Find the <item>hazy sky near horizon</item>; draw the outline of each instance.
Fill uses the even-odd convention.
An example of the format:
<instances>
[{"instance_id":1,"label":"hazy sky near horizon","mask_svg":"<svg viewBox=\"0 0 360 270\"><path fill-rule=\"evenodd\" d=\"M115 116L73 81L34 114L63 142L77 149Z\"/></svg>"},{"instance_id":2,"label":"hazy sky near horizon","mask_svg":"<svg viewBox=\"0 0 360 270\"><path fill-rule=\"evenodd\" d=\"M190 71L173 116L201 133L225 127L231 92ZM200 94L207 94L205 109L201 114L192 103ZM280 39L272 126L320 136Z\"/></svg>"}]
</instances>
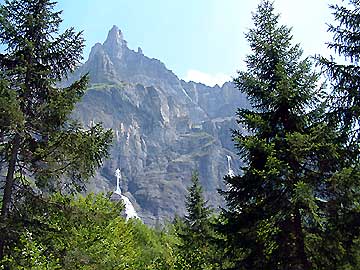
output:
<instances>
[{"instance_id":1,"label":"hazy sky near horizon","mask_svg":"<svg viewBox=\"0 0 360 270\"><path fill-rule=\"evenodd\" d=\"M122 31L131 49L136 50L140 46L146 56L159 59L170 69L182 79L200 81L207 84L221 83L235 75L237 70L244 69L244 57L250 52L244 33L252 26L251 13L255 11L260 0L58 0L57 9L63 10L64 27L74 26L76 30L83 30L86 41L86 47L84 53L85 62L92 46L97 42L103 42L106 38L108 32L113 25L117 25ZM281 22L293 28L294 41L301 44L305 55L328 54L325 43L332 38L327 32L326 23L331 22L332 18L331 11L327 6L331 3L339 3L341 0L275 0L276 11L281 14Z\"/></svg>"}]
</instances>

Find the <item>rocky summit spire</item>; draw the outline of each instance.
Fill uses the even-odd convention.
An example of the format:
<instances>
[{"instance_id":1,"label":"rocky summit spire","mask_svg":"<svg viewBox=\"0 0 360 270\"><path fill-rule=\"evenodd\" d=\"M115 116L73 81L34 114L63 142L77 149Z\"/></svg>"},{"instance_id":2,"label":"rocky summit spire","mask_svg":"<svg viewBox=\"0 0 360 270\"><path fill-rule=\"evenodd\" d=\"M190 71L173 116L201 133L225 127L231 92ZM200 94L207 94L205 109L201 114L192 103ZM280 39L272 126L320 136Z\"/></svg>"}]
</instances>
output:
<instances>
[{"instance_id":1,"label":"rocky summit spire","mask_svg":"<svg viewBox=\"0 0 360 270\"><path fill-rule=\"evenodd\" d=\"M123 40L123 35L120 29L115 25L113 25L113 26L109 32L106 40L104 44L107 43L121 43Z\"/></svg>"},{"instance_id":2,"label":"rocky summit spire","mask_svg":"<svg viewBox=\"0 0 360 270\"><path fill-rule=\"evenodd\" d=\"M119 29L115 24L109 32L106 40L103 45L105 49L111 57L121 58L122 56L123 47L126 47L126 42L123 37L123 35L120 29Z\"/></svg>"}]
</instances>

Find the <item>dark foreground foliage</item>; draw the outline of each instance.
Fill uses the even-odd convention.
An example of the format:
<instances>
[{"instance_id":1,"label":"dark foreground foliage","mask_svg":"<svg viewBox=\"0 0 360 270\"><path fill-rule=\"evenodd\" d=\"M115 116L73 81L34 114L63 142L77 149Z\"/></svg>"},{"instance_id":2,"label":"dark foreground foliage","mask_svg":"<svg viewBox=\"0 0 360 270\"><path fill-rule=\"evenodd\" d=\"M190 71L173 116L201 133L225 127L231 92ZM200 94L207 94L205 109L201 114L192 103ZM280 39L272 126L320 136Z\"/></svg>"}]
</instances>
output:
<instances>
[{"instance_id":1,"label":"dark foreground foliage","mask_svg":"<svg viewBox=\"0 0 360 270\"><path fill-rule=\"evenodd\" d=\"M9 247L18 235L17 224L13 223L15 219L20 218L18 211L22 204L26 202L25 196L38 196L55 191L69 192L80 191L85 185L88 178L92 176L102 163L102 159L107 156L112 136L112 131L105 131L100 124L86 130L78 123L70 118L71 112L86 90L88 78L84 76L66 88L57 87L58 82L75 69L81 59L83 40L81 33L77 33L71 28L59 34L61 12L54 11L55 3L49 0L7 0L0 8L0 41L4 49L0 56L0 147L1 191L2 197L0 219L0 259L6 254L10 252Z\"/></svg>"}]
</instances>

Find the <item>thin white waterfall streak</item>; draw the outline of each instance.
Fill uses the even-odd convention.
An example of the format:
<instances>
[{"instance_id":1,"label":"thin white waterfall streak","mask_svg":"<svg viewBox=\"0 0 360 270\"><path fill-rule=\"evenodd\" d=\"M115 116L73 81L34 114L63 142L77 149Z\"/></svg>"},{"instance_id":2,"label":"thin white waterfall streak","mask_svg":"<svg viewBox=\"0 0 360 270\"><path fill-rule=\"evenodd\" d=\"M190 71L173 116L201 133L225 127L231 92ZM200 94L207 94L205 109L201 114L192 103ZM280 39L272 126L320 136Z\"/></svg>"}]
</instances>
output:
<instances>
[{"instance_id":1,"label":"thin white waterfall streak","mask_svg":"<svg viewBox=\"0 0 360 270\"><path fill-rule=\"evenodd\" d=\"M119 194L125 206L125 210L126 220L133 218L139 219L139 218L135 209L133 205L129 199L124 195L122 195L120 186L121 176L121 172L119 168L115 170L115 175L117 179L117 183L116 190L115 189L114 193Z\"/></svg>"},{"instance_id":2,"label":"thin white waterfall streak","mask_svg":"<svg viewBox=\"0 0 360 270\"><path fill-rule=\"evenodd\" d=\"M120 196L121 194L120 184L121 176L121 172L119 168L117 170L116 168L115 175L117 179L117 183L115 193L119 194Z\"/></svg>"},{"instance_id":3,"label":"thin white waterfall streak","mask_svg":"<svg viewBox=\"0 0 360 270\"><path fill-rule=\"evenodd\" d=\"M229 156L227 155L228 171L228 173L227 173L230 177L234 177L235 175L234 171L233 170L231 167L231 158L232 160L231 156Z\"/></svg>"}]
</instances>

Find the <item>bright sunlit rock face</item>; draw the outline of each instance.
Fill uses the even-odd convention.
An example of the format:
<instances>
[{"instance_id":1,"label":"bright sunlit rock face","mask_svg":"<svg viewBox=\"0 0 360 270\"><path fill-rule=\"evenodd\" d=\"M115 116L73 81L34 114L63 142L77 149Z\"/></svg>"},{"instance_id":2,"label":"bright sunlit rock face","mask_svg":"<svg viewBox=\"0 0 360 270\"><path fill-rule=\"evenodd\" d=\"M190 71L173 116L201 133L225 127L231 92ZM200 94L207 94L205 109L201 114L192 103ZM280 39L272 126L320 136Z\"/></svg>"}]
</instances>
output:
<instances>
[{"instance_id":1,"label":"bright sunlit rock face","mask_svg":"<svg viewBox=\"0 0 360 270\"><path fill-rule=\"evenodd\" d=\"M213 87L194 82L187 82L180 79L160 61L146 56L141 49L133 50L128 47L118 27L110 29L106 42L95 44L88 60L71 77L72 81L88 73L90 77L90 86L74 114L87 127L101 122L104 127L112 129L115 136L110 159L105 162L93 185L96 192L113 189L129 198L144 223L154 225L165 220L172 220L174 215L183 216L186 212L184 197L187 191L187 184L191 177L191 171L199 170L199 176L204 179L204 194L211 199L213 207L222 206L223 200L216 190L225 188L221 175L228 173L226 154L232 157L231 165L233 169L240 167L240 161L236 156L230 130L237 129L235 111L239 108L247 108L248 102L245 95L236 89L233 83L229 81L223 84L217 80L212 82L219 84ZM115 172L116 166L121 166L121 178L126 179L128 188L124 190L123 182L120 181L118 190L113 174L109 175L108 171ZM114 193L113 200L122 200L121 195Z\"/></svg>"},{"instance_id":2,"label":"bright sunlit rock face","mask_svg":"<svg viewBox=\"0 0 360 270\"><path fill-rule=\"evenodd\" d=\"M112 53L111 57L121 59L123 55L123 52L127 45L127 42L124 40L123 35L121 31L115 24L109 32L106 40L103 45L106 51L107 51Z\"/></svg>"}]
</instances>

